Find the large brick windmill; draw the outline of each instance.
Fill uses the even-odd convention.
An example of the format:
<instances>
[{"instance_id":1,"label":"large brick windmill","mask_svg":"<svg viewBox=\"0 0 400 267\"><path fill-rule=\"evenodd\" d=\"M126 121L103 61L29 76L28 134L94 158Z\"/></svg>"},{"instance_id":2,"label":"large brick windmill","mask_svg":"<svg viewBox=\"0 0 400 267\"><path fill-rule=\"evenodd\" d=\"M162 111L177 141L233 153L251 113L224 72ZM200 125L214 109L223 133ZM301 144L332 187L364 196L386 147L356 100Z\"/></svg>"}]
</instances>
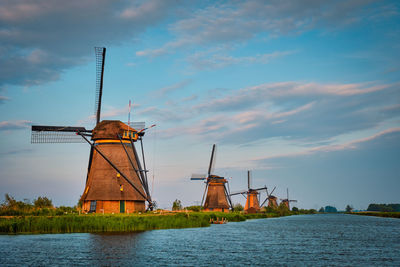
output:
<instances>
[{"instance_id":1,"label":"large brick windmill","mask_svg":"<svg viewBox=\"0 0 400 267\"><path fill-rule=\"evenodd\" d=\"M207 175L203 175L193 174L190 180L205 180L206 187L202 198L201 204L204 208L204 211L214 211L229 212L229 208L232 208L232 204L226 185L229 182L223 177L218 176L212 174L214 168L215 160L216 146L214 143L212 150L210 162L208 171ZM203 206L204 197L207 192L205 201Z\"/></svg>"},{"instance_id":2,"label":"large brick windmill","mask_svg":"<svg viewBox=\"0 0 400 267\"><path fill-rule=\"evenodd\" d=\"M281 199L282 203L284 203L286 205L289 210L290 210L290 202L297 202L297 200L291 200L289 197L289 191L287 187L287 198L285 199Z\"/></svg>"},{"instance_id":3,"label":"large brick windmill","mask_svg":"<svg viewBox=\"0 0 400 267\"><path fill-rule=\"evenodd\" d=\"M144 202L148 201L148 209L153 210L153 203L150 194L147 177L142 138L145 132L144 123L132 125L115 120L106 120L100 121L101 106L106 48L96 46L95 50L96 58L96 125L93 130L88 130L83 127L65 126L32 126L31 143L72 143L87 142L91 147L85 188L81 198L83 212L112 213L127 213L147 210ZM143 168L135 146L136 141L141 144L141 153Z\"/></svg>"},{"instance_id":4,"label":"large brick windmill","mask_svg":"<svg viewBox=\"0 0 400 267\"><path fill-rule=\"evenodd\" d=\"M266 190L268 189L265 185L264 187L255 189L251 187L251 171L248 171L247 174L248 185L248 189L243 191L237 192L230 194L230 196L242 194L242 195L246 195L246 202L244 210L247 213L255 213L259 211L260 211L259 198L260 194L259 191Z\"/></svg>"}]
</instances>

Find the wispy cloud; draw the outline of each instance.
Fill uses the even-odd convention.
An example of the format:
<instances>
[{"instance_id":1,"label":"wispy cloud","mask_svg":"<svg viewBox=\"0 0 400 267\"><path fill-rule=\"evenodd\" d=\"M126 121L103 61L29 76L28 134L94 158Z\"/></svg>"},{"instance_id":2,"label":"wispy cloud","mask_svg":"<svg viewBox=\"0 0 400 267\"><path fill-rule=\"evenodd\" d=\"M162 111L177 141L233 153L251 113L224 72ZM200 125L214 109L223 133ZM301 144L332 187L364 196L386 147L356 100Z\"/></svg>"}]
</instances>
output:
<instances>
[{"instance_id":1,"label":"wispy cloud","mask_svg":"<svg viewBox=\"0 0 400 267\"><path fill-rule=\"evenodd\" d=\"M191 81L190 79L186 79L186 80L181 81L172 85L167 86L162 88L158 90L153 92L153 95L157 97L163 97L170 93L171 93L180 89L182 89L186 87Z\"/></svg>"},{"instance_id":2,"label":"wispy cloud","mask_svg":"<svg viewBox=\"0 0 400 267\"><path fill-rule=\"evenodd\" d=\"M3 96L1 96L0 94L0 104L2 104L11 99L7 98L9 97Z\"/></svg>"},{"instance_id":3,"label":"wispy cloud","mask_svg":"<svg viewBox=\"0 0 400 267\"><path fill-rule=\"evenodd\" d=\"M214 3L190 13L189 17L180 19L171 25L170 30L176 39L165 44L159 48L138 51L136 55L153 57L170 53L177 49L190 47L195 44L215 44L231 42L240 42L248 40L260 33L265 33L273 37L304 32L315 28L332 29L349 25L368 19L372 15L379 17L387 15L386 11L377 12L377 8L369 3L373 1L361 1L355 0L339 2L324 2L318 1L294 2L288 3L280 1L240 1L225 3Z\"/></svg>"},{"instance_id":4,"label":"wispy cloud","mask_svg":"<svg viewBox=\"0 0 400 267\"><path fill-rule=\"evenodd\" d=\"M4 131L15 130L25 129L30 127L32 123L31 121L23 120L17 120L15 121L4 121L0 122L0 131Z\"/></svg>"},{"instance_id":5,"label":"wispy cloud","mask_svg":"<svg viewBox=\"0 0 400 267\"><path fill-rule=\"evenodd\" d=\"M188 61L194 68L199 70L210 69L215 69L237 64L247 65L250 64L265 64L269 63L273 59L289 55L294 53L294 51L277 51L272 53L266 54L261 54L253 56L241 57L236 57L228 55L224 52L214 53L202 52L198 52L188 57Z\"/></svg>"},{"instance_id":6,"label":"wispy cloud","mask_svg":"<svg viewBox=\"0 0 400 267\"><path fill-rule=\"evenodd\" d=\"M312 147L299 151L268 156L266 157L253 158L249 161L258 162L278 158L286 158L303 156L317 153L322 152L331 152L344 150L355 149L360 145L367 142L377 139L389 134L396 133L400 132L400 127L394 127L396 128L391 128L381 131L370 136L365 137L337 144L333 144L320 146Z\"/></svg>"},{"instance_id":7,"label":"wispy cloud","mask_svg":"<svg viewBox=\"0 0 400 267\"><path fill-rule=\"evenodd\" d=\"M0 152L0 156L3 155L5 156L14 155L29 153L33 151L33 149L27 148L25 149L16 149L5 151Z\"/></svg>"},{"instance_id":8,"label":"wispy cloud","mask_svg":"<svg viewBox=\"0 0 400 267\"><path fill-rule=\"evenodd\" d=\"M184 102L178 104L170 105L166 108L160 107L154 107L141 110L143 114L151 117L160 122L176 122L171 129L165 128L161 130L165 137L174 137L177 131L188 136L201 139L213 140L222 143L238 143L245 144L278 137L305 142L313 141L318 142L329 139L342 134L369 129L373 129L386 121L400 116L400 107L397 102L399 84L356 83L342 84L291 82L264 84L236 90L225 91L213 98L203 97L197 100L195 104Z\"/></svg>"}]
</instances>

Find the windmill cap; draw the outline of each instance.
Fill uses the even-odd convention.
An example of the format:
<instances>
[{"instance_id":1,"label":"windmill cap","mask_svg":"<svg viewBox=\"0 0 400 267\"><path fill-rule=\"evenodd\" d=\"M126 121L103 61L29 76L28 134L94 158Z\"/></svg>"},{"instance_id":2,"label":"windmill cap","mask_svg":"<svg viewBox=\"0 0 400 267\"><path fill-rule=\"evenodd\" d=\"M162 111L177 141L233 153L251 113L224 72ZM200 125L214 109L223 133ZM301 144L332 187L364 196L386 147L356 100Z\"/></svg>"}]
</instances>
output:
<instances>
[{"instance_id":1,"label":"windmill cap","mask_svg":"<svg viewBox=\"0 0 400 267\"><path fill-rule=\"evenodd\" d=\"M137 130L130 127L128 127L128 125L120 121L116 120L104 120L99 123L95 127L92 132L92 140L104 139L108 139L119 140L117 135L124 136L124 132L131 131L135 132Z\"/></svg>"}]
</instances>

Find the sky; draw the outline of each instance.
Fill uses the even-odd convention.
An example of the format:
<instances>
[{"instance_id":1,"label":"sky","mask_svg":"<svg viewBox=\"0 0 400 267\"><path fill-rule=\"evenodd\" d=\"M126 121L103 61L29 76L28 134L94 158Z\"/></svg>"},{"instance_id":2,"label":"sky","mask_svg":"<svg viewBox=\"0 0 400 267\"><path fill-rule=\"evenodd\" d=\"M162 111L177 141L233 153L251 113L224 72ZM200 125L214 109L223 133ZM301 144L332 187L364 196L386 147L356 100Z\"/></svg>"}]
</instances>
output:
<instances>
[{"instance_id":1,"label":"sky","mask_svg":"<svg viewBox=\"0 0 400 267\"><path fill-rule=\"evenodd\" d=\"M95 83L95 46L107 47L101 119L128 121L128 100L134 102L130 120L158 125L146 133L144 143L152 195L161 208L171 208L175 199L181 200L184 206L199 204L205 187L202 181L190 181L191 173L206 173L213 144L217 144L215 174L226 177L231 191L245 190L247 170L252 170L252 186L257 187L267 186L279 198L285 198L287 187L298 208L316 208L332 204L342 211L348 203L356 209L366 209L370 203L400 203L400 3L396 1L349 0L345 1L170 1L40 0L36 1L4 0L0 2L0 196L8 193L20 200L46 196L52 199L55 205L75 205L84 189L90 147L86 144L30 144L31 125L62 125L94 127ZM241 195L232 197L233 202L244 204L245 200Z\"/></svg>"}]
</instances>

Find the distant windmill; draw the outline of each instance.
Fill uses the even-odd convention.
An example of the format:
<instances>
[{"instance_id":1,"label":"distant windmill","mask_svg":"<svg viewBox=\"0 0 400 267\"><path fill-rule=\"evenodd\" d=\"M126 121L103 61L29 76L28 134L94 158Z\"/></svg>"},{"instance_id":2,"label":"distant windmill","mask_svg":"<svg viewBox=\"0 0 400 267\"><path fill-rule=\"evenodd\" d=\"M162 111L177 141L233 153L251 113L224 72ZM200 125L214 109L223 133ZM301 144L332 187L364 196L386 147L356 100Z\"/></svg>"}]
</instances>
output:
<instances>
[{"instance_id":1,"label":"distant windmill","mask_svg":"<svg viewBox=\"0 0 400 267\"><path fill-rule=\"evenodd\" d=\"M31 143L72 143L87 142L91 147L85 188L81 198L83 212L112 213L119 213L141 211L146 209L144 202L148 201L148 209L153 210L153 203L149 191L142 139L146 129L143 122L129 125L116 120L106 120L100 121L100 117L106 47L95 47L96 59L96 100L95 105L96 125L93 130L88 130L83 127L59 126L32 126ZM140 141L143 167L135 146L136 141ZM92 141L88 140L89 136Z\"/></svg>"},{"instance_id":2,"label":"distant windmill","mask_svg":"<svg viewBox=\"0 0 400 267\"><path fill-rule=\"evenodd\" d=\"M289 192L287 187L287 198L285 199L281 199L282 203L284 203L288 208L290 211L290 202L297 202L297 200L291 200L289 197Z\"/></svg>"},{"instance_id":3,"label":"distant windmill","mask_svg":"<svg viewBox=\"0 0 400 267\"><path fill-rule=\"evenodd\" d=\"M268 207L274 208L274 209L278 207L277 201L277 197L273 195L272 194L276 188L275 186L274 189L270 192L272 193L268 193L268 190L266 190L267 194L267 198L265 199L261 205L261 207L264 205L267 200L268 202Z\"/></svg>"},{"instance_id":4,"label":"distant windmill","mask_svg":"<svg viewBox=\"0 0 400 267\"><path fill-rule=\"evenodd\" d=\"M266 190L268 189L265 185L264 187L255 189L251 188L251 171L248 171L247 174L248 185L248 189L244 191L236 192L229 195L231 196L240 194L245 195L246 195L246 202L244 210L247 213L255 213L259 211L260 210L259 199L259 191Z\"/></svg>"},{"instance_id":5,"label":"distant windmill","mask_svg":"<svg viewBox=\"0 0 400 267\"><path fill-rule=\"evenodd\" d=\"M215 211L228 212L230 207L232 209L232 203L227 189L225 185L229 182L223 177L218 176L212 174L214 169L216 149L216 145L214 143L212 150L210 162L207 175L203 175L193 174L190 180L205 180L206 187L202 197L201 206L204 207L204 211ZM204 197L206 195L204 206L203 205Z\"/></svg>"}]
</instances>

